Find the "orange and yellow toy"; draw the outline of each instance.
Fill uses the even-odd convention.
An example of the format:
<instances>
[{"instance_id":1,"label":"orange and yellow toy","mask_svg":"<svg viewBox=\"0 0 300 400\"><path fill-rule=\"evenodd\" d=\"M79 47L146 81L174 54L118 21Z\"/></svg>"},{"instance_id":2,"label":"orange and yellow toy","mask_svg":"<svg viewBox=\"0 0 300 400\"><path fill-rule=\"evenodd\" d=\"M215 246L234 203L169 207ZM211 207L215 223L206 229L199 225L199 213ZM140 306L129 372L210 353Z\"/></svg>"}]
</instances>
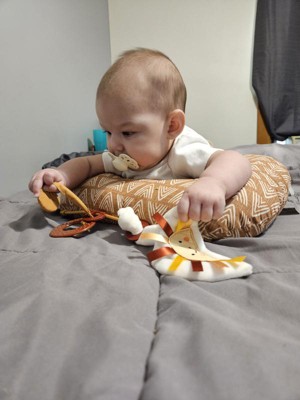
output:
<instances>
[{"instance_id":1,"label":"orange and yellow toy","mask_svg":"<svg viewBox=\"0 0 300 400\"><path fill-rule=\"evenodd\" d=\"M189 221L185 223L178 220L176 206L163 215L155 214L154 218L157 224L147 225L140 220L131 207L122 208L118 210L118 216L109 215L101 211L92 211L71 191L61 184L55 183L58 190L65 195L71 198L80 208L83 216L60 225L50 232L51 237L78 237L92 228L96 222L106 218L117 222L126 233L128 239L136 241L137 245L153 246L153 250L148 253L148 258L151 264L159 273L179 276L191 280L216 281L245 276L252 273L252 266L244 261L244 256L229 258L208 250L205 245L196 221ZM38 202L45 211L52 212L58 210L59 202L56 194L42 191Z\"/></svg>"}]
</instances>

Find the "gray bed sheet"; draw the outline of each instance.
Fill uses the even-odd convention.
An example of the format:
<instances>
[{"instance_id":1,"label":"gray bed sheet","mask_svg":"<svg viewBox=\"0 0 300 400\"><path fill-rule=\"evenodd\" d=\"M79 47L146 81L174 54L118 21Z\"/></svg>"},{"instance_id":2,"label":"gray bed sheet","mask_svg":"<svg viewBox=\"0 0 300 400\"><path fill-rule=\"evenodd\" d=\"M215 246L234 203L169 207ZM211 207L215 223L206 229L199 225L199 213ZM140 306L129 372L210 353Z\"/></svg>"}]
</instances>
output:
<instances>
[{"instance_id":1,"label":"gray bed sheet","mask_svg":"<svg viewBox=\"0 0 300 400\"><path fill-rule=\"evenodd\" d=\"M29 192L21 192L0 201L0 400L183 400L250 400L254 399L299 400L300 394L300 214L280 215L266 232L259 237L226 239L206 244L209 249L225 255L245 255L254 268L254 274L246 278L229 280L216 283L194 282L171 276L160 276L149 266L146 256L147 249L128 242L119 228L112 224L99 223L91 234L79 239L55 239L48 237L52 226L62 221L61 217L45 215ZM286 146L274 144L237 147L243 153L269 154L289 167L296 193L300 193L300 145Z\"/></svg>"}]
</instances>

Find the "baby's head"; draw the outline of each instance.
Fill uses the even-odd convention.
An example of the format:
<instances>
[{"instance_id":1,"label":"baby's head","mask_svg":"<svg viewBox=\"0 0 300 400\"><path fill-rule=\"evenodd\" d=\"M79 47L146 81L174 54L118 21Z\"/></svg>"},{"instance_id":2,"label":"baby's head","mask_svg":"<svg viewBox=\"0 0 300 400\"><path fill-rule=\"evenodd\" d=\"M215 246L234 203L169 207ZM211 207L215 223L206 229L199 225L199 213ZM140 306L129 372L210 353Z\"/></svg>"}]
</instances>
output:
<instances>
[{"instance_id":1,"label":"baby's head","mask_svg":"<svg viewBox=\"0 0 300 400\"><path fill-rule=\"evenodd\" d=\"M104 96L111 96L123 97L133 107L143 108L145 110L167 114L175 109L179 109L185 112L186 98L186 87L179 71L173 62L164 54L156 50L140 48L123 52L102 78L97 91L97 101Z\"/></svg>"},{"instance_id":2,"label":"baby's head","mask_svg":"<svg viewBox=\"0 0 300 400\"><path fill-rule=\"evenodd\" d=\"M124 153L136 160L142 170L153 167L163 159L170 149L174 140L183 130L185 119L184 115L186 99L186 89L182 78L177 68L169 58L159 51L140 48L124 52L108 70L102 78L97 90L96 109L100 124L107 133L108 150L116 156Z\"/></svg>"}]
</instances>

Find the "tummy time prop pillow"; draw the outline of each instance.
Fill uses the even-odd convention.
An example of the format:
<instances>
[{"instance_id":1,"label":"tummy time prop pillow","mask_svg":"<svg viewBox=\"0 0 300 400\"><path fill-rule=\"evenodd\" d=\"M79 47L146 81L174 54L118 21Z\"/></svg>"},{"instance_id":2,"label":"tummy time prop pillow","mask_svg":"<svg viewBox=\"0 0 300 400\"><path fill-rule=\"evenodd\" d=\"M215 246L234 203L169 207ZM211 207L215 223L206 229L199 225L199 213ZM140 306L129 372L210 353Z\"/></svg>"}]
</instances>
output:
<instances>
[{"instance_id":1,"label":"tummy time prop pillow","mask_svg":"<svg viewBox=\"0 0 300 400\"><path fill-rule=\"evenodd\" d=\"M199 221L199 228L204 240L210 241L230 237L257 236L267 229L281 211L287 201L290 178L288 171L283 165L271 157L259 155L246 155L251 163L252 169L252 176L243 188L235 195L227 201L225 210L221 218L205 223ZM194 179L150 180L144 179L140 180L124 179L112 174L101 174L86 181L73 191L91 210L101 210L109 214L116 215L119 209L125 207L132 207L141 220L145 220L151 224L155 223L153 216L157 212L163 215L177 204L186 188L193 183ZM60 211L69 211L78 209L68 199L62 196L60 203Z\"/></svg>"}]
</instances>

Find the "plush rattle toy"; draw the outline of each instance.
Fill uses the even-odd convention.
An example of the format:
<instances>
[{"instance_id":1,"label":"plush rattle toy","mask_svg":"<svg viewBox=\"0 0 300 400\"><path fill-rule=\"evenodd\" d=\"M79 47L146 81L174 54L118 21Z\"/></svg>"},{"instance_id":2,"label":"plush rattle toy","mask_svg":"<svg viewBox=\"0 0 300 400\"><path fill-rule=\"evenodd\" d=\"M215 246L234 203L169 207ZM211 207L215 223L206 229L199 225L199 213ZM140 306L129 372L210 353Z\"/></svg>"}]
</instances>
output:
<instances>
[{"instance_id":1,"label":"plush rattle toy","mask_svg":"<svg viewBox=\"0 0 300 400\"><path fill-rule=\"evenodd\" d=\"M163 216L159 214L155 214L155 219L158 224L146 226L141 230L141 226L133 227L134 221L132 216L133 210L129 212L129 207L118 211L119 217L118 222L122 229L132 232L137 244L148 246L154 246L154 249L148 253L148 258L151 264L159 273L179 276L191 280L211 281L211 282L246 276L252 273L252 266L244 261L245 257L241 256L233 258L229 258L213 252L207 249L202 238L197 222L191 220L184 224L178 220L177 210L176 206L170 210ZM138 235L135 234L138 230L142 232Z\"/></svg>"}]
</instances>

